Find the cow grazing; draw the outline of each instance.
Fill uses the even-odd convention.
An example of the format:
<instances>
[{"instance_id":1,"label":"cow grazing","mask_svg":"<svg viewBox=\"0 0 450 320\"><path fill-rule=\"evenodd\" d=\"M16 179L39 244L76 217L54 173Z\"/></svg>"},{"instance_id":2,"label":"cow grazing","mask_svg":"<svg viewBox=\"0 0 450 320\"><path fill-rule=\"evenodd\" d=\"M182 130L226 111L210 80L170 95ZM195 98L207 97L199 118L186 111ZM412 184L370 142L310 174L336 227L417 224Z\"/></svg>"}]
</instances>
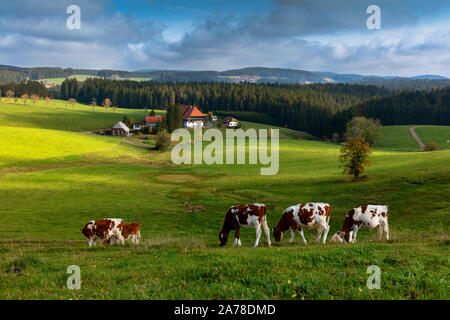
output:
<instances>
[{"instance_id":1,"label":"cow grazing","mask_svg":"<svg viewBox=\"0 0 450 320\"><path fill-rule=\"evenodd\" d=\"M322 243L326 243L326 238L330 228L329 223L331 208L329 204L323 203L307 203L305 204L300 204L294 205L285 209L277 225L273 230L274 237L277 242L281 241L285 231L290 230L290 238L289 242L292 244L296 229L298 231L302 238L303 243L307 243L303 233L304 228L309 229L317 227L317 234L316 243L319 242L323 232L324 232L323 236Z\"/></svg>"},{"instance_id":2,"label":"cow grazing","mask_svg":"<svg viewBox=\"0 0 450 320\"><path fill-rule=\"evenodd\" d=\"M88 240L89 247L96 244L96 240L99 239L107 240L113 237L117 238L120 243L124 244L124 239L122 235L122 229L123 223L122 219L114 218L110 218L106 219L93 221L88 222L81 231L85 236Z\"/></svg>"},{"instance_id":3,"label":"cow grazing","mask_svg":"<svg viewBox=\"0 0 450 320\"><path fill-rule=\"evenodd\" d=\"M121 233L124 240L130 240L134 244L139 244L140 238L140 224L138 223L133 223L123 224L122 222L122 226L121 224L122 229ZM105 243L111 244L112 241L116 243L118 239L114 236L105 241Z\"/></svg>"},{"instance_id":4,"label":"cow grazing","mask_svg":"<svg viewBox=\"0 0 450 320\"><path fill-rule=\"evenodd\" d=\"M353 208L347 213L342 230L333 235L331 242L344 243L354 243L356 240L356 236L360 228L372 229L377 228L378 232L378 240L381 240L383 231L386 233L386 240L389 240L388 211L388 206L384 205L364 205L357 208Z\"/></svg>"},{"instance_id":5,"label":"cow grazing","mask_svg":"<svg viewBox=\"0 0 450 320\"><path fill-rule=\"evenodd\" d=\"M270 235L270 231L267 225L266 215L267 211L265 204L249 204L247 205L243 205L230 207L227 212L225 217L221 231L219 233L219 240L220 246L224 246L227 243L230 231L235 229L235 238L234 245L241 246L240 233L240 227L248 228L253 227L256 229L256 240L254 244L254 248L258 246L261 235L261 226L263 227L267 240L268 246L271 247Z\"/></svg>"}]
</instances>

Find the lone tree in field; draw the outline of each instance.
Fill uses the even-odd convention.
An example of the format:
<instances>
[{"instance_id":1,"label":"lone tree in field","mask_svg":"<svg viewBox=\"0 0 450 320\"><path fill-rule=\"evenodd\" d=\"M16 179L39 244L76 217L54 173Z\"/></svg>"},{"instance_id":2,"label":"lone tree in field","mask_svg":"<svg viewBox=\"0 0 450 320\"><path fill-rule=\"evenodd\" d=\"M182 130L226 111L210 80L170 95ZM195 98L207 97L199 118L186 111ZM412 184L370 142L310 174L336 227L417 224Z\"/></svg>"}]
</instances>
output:
<instances>
[{"instance_id":1,"label":"lone tree in field","mask_svg":"<svg viewBox=\"0 0 450 320\"><path fill-rule=\"evenodd\" d=\"M23 104L25 104L26 106L27 102L28 98L29 100L29 96L27 94L23 94L22 96L21 94L21 99L23 100Z\"/></svg>"},{"instance_id":2,"label":"lone tree in field","mask_svg":"<svg viewBox=\"0 0 450 320\"><path fill-rule=\"evenodd\" d=\"M71 97L68 101L68 104L69 102L72 106L72 109L74 109L74 106L77 101L76 99L72 98Z\"/></svg>"},{"instance_id":3,"label":"lone tree in field","mask_svg":"<svg viewBox=\"0 0 450 320\"><path fill-rule=\"evenodd\" d=\"M34 94L32 94L31 97L31 99L34 105L36 104L36 103L40 98L38 95Z\"/></svg>"},{"instance_id":4,"label":"lone tree in field","mask_svg":"<svg viewBox=\"0 0 450 320\"><path fill-rule=\"evenodd\" d=\"M353 138L349 138L341 147L339 161L340 161L345 173L353 175L353 180L358 181L361 173L364 173L366 170L366 166L370 166L372 162L369 158L371 152L369 143L365 141L363 137L357 137Z\"/></svg>"},{"instance_id":5,"label":"lone tree in field","mask_svg":"<svg viewBox=\"0 0 450 320\"><path fill-rule=\"evenodd\" d=\"M371 146L380 140L382 136L381 126L381 122L377 119L368 118L362 117L354 117L347 125L346 131L344 135L346 139L351 138L358 137L362 137Z\"/></svg>"},{"instance_id":6,"label":"lone tree in field","mask_svg":"<svg viewBox=\"0 0 450 320\"><path fill-rule=\"evenodd\" d=\"M92 106L93 110L94 110L97 105L96 98L92 98L90 105Z\"/></svg>"},{"instance_id":7,"label":"lone tree in field","mask_svg":"<svg viewBox=\"0 0 450 320\"><path fill-rule=\"evenodd\" d=\"M14 97L15 94L14 91L10 90L7 90L5 94L6 94L6 101L9 102L9 99Z\"/></svg>"},{"instance_id":8,"label":"lone tree in field","mask_svg":"<svg viewBox=\"0 0 450 320\"><path fill-rule=\"evenodd\" d=\"M107 98L103 101L102 105L105 109L106 112L107 110L107 109L111 107L112 103L110 99L108 98Z\"/></svg>"}]
</instances>

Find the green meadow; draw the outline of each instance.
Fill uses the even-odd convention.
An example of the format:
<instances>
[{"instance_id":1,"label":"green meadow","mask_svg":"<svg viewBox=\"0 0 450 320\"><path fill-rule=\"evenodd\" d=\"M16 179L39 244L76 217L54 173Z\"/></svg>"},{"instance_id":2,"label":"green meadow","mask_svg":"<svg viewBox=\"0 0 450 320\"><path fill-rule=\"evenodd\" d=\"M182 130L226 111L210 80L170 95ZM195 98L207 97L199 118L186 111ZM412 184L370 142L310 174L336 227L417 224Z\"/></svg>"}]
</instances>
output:
<instances>
[{"instance_id":1,"label":"green meadow","mask_svg":"<svg viewBox=\"0 0 450 320\"><path fill-rule=\"evenodd\" d=\"M0 124L6 126L52 129L66 131L83 131L109 128L117 122L122 120L125 115L129 118L133 118L137 121L142 121L147 115L143 109L130 109L116 108L115 112L112 108L106 109L98 106L94 107L77 103L72 107L72 105L60 100L51 100L49 104L44 100L38 100L35 105L28 99L26 106L20 98L17 104L11 103L6 103L6 98L0 102ZM155 114L162 114L165 112L160 110L155 110Z\"/></svg>"},{"instance_id":2,"label":"green meadow","mask_svg":"<svg viewBox=\"0 0 450 320\"><path fill-rule=\"evenodd\" d=\"M380 141L374 145L375 148L379 148L403 151L421 151L420 147L410 133L410 128L417 126L411 125L400 125L396 126L388 126L382 127L382 131L383 135ZM441 150L445 150L450 149L450 126L418 126L415 131L419 136L424 144L431 142L435 142L439 144Z\"/></svg>"},{"instance_id":3,"label":"green meadow","mask_svg":"<svg viewBox=\"0 0 450 320\"><path fill-rule=\"evenodd\" d=\"M439 144L439 149L446 150L450 149L450 126L418 126L415 130L425 145L430 142L435 142Z\"/></svg>"},{"instance_id":4,"label":"green meadow","mask_svg":"<svg viewBox=\"0 0 450 320\"><path fill-rule=\"evenodd\" d=\"M124 116L144 117L144 110L118 109L114 112L77 104L74 111L62 102L54 106L30 106L0 103L0 222L3 227L0 236L0 299L449 299L449 232L450 150L422 152L407 140L408 127L385 127L383 141L373 149L372 164L361 182L353 183L338 167L339 144L306 139L304 133L281 131L278 175L261 176L259 165L173 165L170 159L170 151L160 152L127 144L119 138L90 135L77 132L110 126ZM345 215L350 208L367 203L383 203L389 205L390 240L376 241L376 231L360 230L356 245L314 244L316 230L304 231L309 244L303 245L297 233L293 244L289 244L286 235L282 242L268 247L263 233L258 249L252 248L255 238L254 228L241 231L242 247L218 247L218 234L226 211L231 205L258 202L267 204L269 226L274 227L286 206L308 201L324 201L332 206L329 237L341 228ZM118 216L129 222L140 222L142 238L140 246L111 247L100 244L90 250L80 230L89 220ZM381 268L381 290L369 290L366 285L367 269L372 264ZM77 264L81 269L81 290L68 290L66 268ZM439 143L448 133L448 127L432 127L428 134ZM199 212L187 213L185 202L203 207ZM263 128L259 124L245 123L245 127Z\"/></svg>"}]
</instances>

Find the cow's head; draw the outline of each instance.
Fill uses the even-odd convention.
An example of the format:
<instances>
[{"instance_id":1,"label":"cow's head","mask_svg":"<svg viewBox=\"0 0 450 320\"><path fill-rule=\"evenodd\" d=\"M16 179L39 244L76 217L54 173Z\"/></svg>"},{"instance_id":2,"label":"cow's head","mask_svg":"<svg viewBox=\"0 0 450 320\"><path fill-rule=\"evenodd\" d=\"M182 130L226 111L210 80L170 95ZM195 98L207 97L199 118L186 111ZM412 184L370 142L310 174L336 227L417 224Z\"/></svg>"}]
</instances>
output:
<instances>
[{"instance_id":1,"label":"cow's head","mask_svg":"<svg viewBox=\"0 0 450 320\"><path fill-rule=\"evenodd\" d=\"M228 234L227 234L223 232L219 232L219 244L221 247L225 245L227 243L228 239Z\"/></svg>"},{"instance_id":2,"label":"cow's head","mask_svg":"<svg viewBox=\"0 0 450 320\"><path fill-rule=\"evenodd\" d=\"M283 232L279 229L281 228L275 227L273 229L273 235L275 239L276 242L280 242L282 240L284 232Z\"/></svg>"},{"instance_id":3,"label":"cow's head","mask_svg":"<svg viewBox=\"0 0 450 320\"><path fill-rule=\"evenodd\" d=\"M345 238L346 235L341 231L337 231L332 237L330 241L332 243L345 243L347 242Z\"/></svg>"},{"instance_id":4,"label":"cow's head","mask_svg":"<svg viewBox=\"0 0 450 320\"><path fill-rule=\"evenodd\" d=\"M92 236L92 234L93 222L90 222L86 224L83 228L84 229L80 229L80 231L84 236L88 238Z\"/></svg>"}]
</instances>

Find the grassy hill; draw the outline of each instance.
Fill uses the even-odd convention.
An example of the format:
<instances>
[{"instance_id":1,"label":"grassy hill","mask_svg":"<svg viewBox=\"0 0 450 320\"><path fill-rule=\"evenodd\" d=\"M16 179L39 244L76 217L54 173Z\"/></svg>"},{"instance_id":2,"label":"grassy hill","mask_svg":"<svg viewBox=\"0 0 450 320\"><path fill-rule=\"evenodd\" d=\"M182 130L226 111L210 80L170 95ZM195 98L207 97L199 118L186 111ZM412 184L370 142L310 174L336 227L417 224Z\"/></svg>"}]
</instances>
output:
<instances>
[{"instance_id":1,"label":"grassy hill","mask_svg":"<svg viewBox=\"0 0 450 320\"><path fill-rule=\"evenodd\" d=\"M40 100L34 106L29 100L27 105L0 102L0 124L10 126L52 129L70 131L79 131L108 128L115 124L119 120L120 122L125 114L128 118L134 118L138 121L143 120L146 115L144 109L123 109L117 108L114 112L110 107L107 111L102 107L95 107L94 109L90 106L76 103L73 109L70 104L66 105L65 101L56 100L52 100L48 107L45 101ZM164 111L154 110L158 114L162 114ZM20 98L18 103L22 102Z\"/></svg>"},{"instance_id":2,"label":"grassy hill","mask_svg":"<svg viewBox=\"0 0 450 320\"><path fill-rule=\"evenodd\" d=\"M450 126L418 126L415 130L425 145L430 142L434 142L438 143L441 150L446 150L450 149Z\"/></svg>"},{"instance_id":3,"label":"grassy hill","mask_svg":"<svg viewBox=\"0 0 450 320\"><path fill-rule=\"evenodd\" d=\"M270 128L279 130L279 135L280 139L296 139L301 140L299 139L312 140L317 140L319 139L315 137L308 133L291 129L274 126L272 126L264 124L245 121L241 121L241 126L243 130L247 130L249 128L253 128L257 130L262 129L270 129Z\"/></svg>"},{"instance_id":4,"label":"grassy hill","mask_svg":"<svg viewBox=\"0 0 450 320\"><path fill-rule=\"evenodd\" d=\"M448 213L450 174L448 170L450 150L431 152L403 152L375 148L367 179L358 183L350 182L338 166L339 145L320 141L298 140L287 137L280 141L280 170L276 176L260 176L260 165L191 165L174 166L170 160L170 152L156 152L121 144L115 147L119 139L94 136L49 129L49 109L55 112L56 118L66 122L73 115L72 128L83 130L90 124L96 128L114 114L105 111L71 110L40 107L18 111L29 106L6 106L2 103L0 110L1 125L8 119L11 126L0 127L0 134L8 139L1 139L0 198L0 225L7 226L0 234L0 270L15 268L22 270L20 275L0 271L0 298L7 299L330 299L448 299L448 228L450 221ZM263 234L259 248L253 249L254 229L241 231L243 247L218 247L218 234L227 208L232 205L259 201L267 205L269 226L274 227L285 207L305 201L325 201L332 205L331 234L341 228L345 215L350 208L365 203L387 203L390 208L391 241L375 242L376 231L361 230L355 245L314 245L316 231L304 231L309 245L302 245L298 233L293 244L288 244L286 239L268 248ZM88 249L86 240L79 231L88 220L119 216L127 221L139 221L142 226L142 245L135 247L112 247L104 246ZM81 266L82 290L68 290L65 285L67 279L66 268L73 264ZM367 267L374 264L382 269L382 290L370 290L366 288ZM204 206L205 211L185 213L185 201L191 204ZM61 124L53 124L57 129L64 129Z\"/></svg>"},{"instance_id":5,"label":"grassy hill","mask_svg":"<svg viewBox=\"0 0 450 320\"><path fill-rule=\"evenodd\" d=\"M29 166L32 164L47 163L68 160L79 159L85 157L106 158L110 157L137 156L143 152L139 150L136 150L121 142L118 138L112 137L101 137L85 134L44 129L12 127L0 126L0 135L2 138L0 141L0 168L6 168L19 165L24 166Z\"/></svg>"},{"instance_id":6,"label":"grassy hill","mask_svg":"<svg viewBox=\"0 0 450 320\"><path fill-rule=\"evenodd\" d=\"M378 143L374 145L375 148L379 148L406 151L421 151L420 147L411 135L410 130L411 127L417 127L414 125L403 125L399 126L382 126L383 137ZM450 143L446 143L450 138L450 126L418 126L415 130L421 139L425 144L429 142L437 142L442 150L450 149Z\"/></svg>"}]
</instances>

